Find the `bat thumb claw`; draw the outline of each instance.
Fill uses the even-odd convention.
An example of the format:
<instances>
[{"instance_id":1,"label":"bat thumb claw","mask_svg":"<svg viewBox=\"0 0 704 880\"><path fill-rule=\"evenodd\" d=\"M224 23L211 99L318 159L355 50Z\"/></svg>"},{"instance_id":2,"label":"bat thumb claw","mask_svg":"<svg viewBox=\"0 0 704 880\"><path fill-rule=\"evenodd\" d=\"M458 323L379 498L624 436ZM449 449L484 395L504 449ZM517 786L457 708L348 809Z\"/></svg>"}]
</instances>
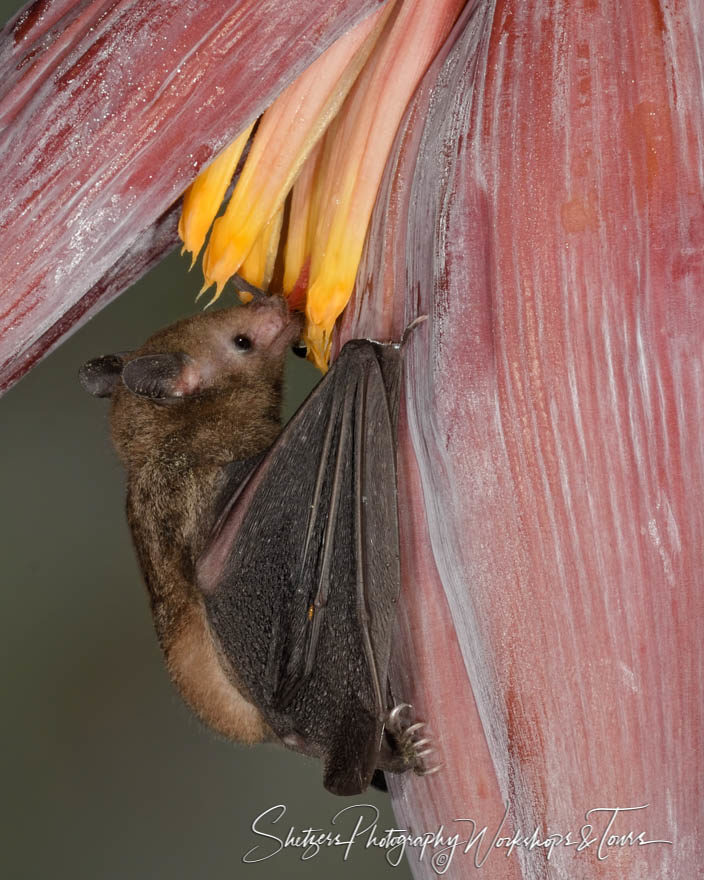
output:
<instances>
[{"instance_id":1,"label":"bat thumb claw","mask_svg":"<svg viewBox=\"0 0 704 880\"><path fill-rule=\"evenodd\" d=\"M407 710L412 711L413 707L411 704L405 703L401 703L396 705L387 713L386 726L394 730L399 730L401 726L400 721L400 716Z\"/></svg>"},{"instance_id":2,"label":"bat thumb claw","mask_svg":"<svg viewBox=\"0 0 704 880\"><path fill-rule=\"evenodd\" d=\"M403 333L400 344L401 349L403 349L414 330L423 323L428 320L428 315L424 314L417 317L407 325Z\"/></svg>"}]
</instances>

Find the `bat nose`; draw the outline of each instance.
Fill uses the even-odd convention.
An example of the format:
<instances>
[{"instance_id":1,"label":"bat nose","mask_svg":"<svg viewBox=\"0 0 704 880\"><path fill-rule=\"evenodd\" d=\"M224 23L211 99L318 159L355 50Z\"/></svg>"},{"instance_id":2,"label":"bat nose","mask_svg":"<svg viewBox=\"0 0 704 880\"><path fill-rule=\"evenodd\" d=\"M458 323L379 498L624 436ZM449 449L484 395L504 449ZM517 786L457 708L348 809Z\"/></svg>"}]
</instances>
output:
<instances>
[{"instance_id":1,"label":"bat nose","mask_svg":"<svg viewBox=\"0 0 704 880\"><path fill-rule=\"evenodd\" d=\"M275 314L282 319L283 323L287 327L295 325L299 332L303 331L304 321L304 316L302 312L298 311L294 311L289 308L287 300L282 296L278 294L273 294L251 303L250 308L257 310L270 310Z\"/></svg>"},{"instance_id":2,"label":"bat nose","mask_svg":"<svg viewBox=\"0 0 704 880\"><path fill-rule=\"evenodd\" d=\"M269 349L274 353L281 352L299 336L302 328L302 314L289 311L286 300L278 295L271 295L251 303L247 306L254 320L251 326L251 334L258 344Z\"/></svg>"}]
</instances>

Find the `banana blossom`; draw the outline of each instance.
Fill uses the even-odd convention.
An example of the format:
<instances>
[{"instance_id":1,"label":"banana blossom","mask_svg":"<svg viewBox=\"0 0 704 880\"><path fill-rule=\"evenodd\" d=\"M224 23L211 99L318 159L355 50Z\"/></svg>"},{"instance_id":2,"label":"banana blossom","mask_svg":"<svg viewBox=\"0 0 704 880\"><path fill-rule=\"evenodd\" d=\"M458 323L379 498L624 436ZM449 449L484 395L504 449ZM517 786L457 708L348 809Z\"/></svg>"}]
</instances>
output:
<instances>
[{"instance_id":1,"label":"banana blossom","mask_svg":"<svg viewBox=\"0 0 704 880\"><path fill-rule=\"evenodd\" d=\"M693 878L701 872L704 817L704 288L704 6L697 0L607 3L603 0L468 0L436 49L400 120L376 197L351 299L331 341L332 352L351 336L397 337L418 313L430 316L408 348L399 441L399 486L404 580L392 683L427 721L445 768L431 777L390 779L399 825L419 834L442 827L472 844L407 850L415 877L469 876L480 863L485 878ZM0 119L5 191L1 217L0 383L6 388L60 339L176 245L180 195L201 171L337 40L380 11L373 0L236 0L232 2L41 0L20 13L2 34Z\"/></svg>"}]
</instances>

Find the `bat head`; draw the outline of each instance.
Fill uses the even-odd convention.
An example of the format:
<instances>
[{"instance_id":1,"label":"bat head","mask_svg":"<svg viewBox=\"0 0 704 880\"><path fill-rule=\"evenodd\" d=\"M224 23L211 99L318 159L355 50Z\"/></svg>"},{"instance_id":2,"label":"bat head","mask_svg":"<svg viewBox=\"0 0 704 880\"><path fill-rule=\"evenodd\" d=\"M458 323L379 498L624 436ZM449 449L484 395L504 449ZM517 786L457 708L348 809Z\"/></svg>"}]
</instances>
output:
<instances>
[{"instance_id":1,"label":"bat head","mask_svg":"<svg viewBox=\"0 0 704 880\"><path fill-rule=\"evenodd\" d=\"M137 430L144 436L186 427L191 416L210 421L228 419L230 423L255 426L258 418L268 418L279 409L286 350L301 336L302 316L289 310L284 298L271 296L258 299L247 305L206 312L185 319L157 332L135 351L111 354L88 361L79 371L81 386L94 396L113 398L113 437L132 434Z\"/></svg>"},{"instance_id":2,"label":"bat head","mask_svg":"<svg viewBox=\"0 0 704 880\"><path fill-rule=\"evenodd\" d=\"M242 386L281 374L286 349L300 337L301 315L290 312L283 298L272 295L249 304L201 314L182 320L154 334L138 350L107 355L89 361L79 370L79 381L85 390L97 397L110 397L120 389L156 404L174 403L213 391L229 389L233 384Z\"/></svg>"}]
</instances>

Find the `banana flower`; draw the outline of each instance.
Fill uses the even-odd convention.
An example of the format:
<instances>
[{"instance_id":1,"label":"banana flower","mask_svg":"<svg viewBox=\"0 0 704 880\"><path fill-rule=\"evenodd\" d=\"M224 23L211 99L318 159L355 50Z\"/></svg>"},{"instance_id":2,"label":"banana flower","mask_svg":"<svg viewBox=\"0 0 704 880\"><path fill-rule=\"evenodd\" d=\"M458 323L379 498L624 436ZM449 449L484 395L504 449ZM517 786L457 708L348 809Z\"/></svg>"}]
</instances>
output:
<instances>
[{"instance_id":1,"label":"banana flower","mask_svg":"<svg viewBox=\"0 0 704 880\"><path fill-rule=\"evenodd\" d=\"M351 298L333 332L321 305L308 321L323 361L354 335L396 339L417 314L430 316L408 347L399 440L399 477L403 586L392 683L427 721L444 768L432 776L389 780L398 823L420 834L440 828L471 844L407 850L415 877L471 876L480 864L484 878L694 878L704 860L704 504L704 6L695 0L641 2L471 0L433 5L440 24L409 100L380 142L388 152L367 229L362 211L327 225L339 245L349 233L361 245ZM20 13L2 32L0 118L5 190L1 218L0 384L5 389L48 350L177 244L181 193L286 90L301 95L299 78L336 43L368 29L339 64L342 73L360 60L375 17L402 14L370 0L192 2L188 0L41 0ZM272 242L285 194L279 186L250 236L253 255L224 255L252 277L272 274ZM308 250L312 235L294 219L289 225L287 286L312 296L324 255ZM281 178L302 205L327 141L304 132ZM364 96L350 83L319 96L314 117L344 128L341 108ZM365 171L339 183L339 200L352 199ZM206 257L206 283L224 284L213 250ZM422 50L409 41L387 62L392 66ZM349 148L374 151L373 139Z\"/></svg>"}]
</instances>

